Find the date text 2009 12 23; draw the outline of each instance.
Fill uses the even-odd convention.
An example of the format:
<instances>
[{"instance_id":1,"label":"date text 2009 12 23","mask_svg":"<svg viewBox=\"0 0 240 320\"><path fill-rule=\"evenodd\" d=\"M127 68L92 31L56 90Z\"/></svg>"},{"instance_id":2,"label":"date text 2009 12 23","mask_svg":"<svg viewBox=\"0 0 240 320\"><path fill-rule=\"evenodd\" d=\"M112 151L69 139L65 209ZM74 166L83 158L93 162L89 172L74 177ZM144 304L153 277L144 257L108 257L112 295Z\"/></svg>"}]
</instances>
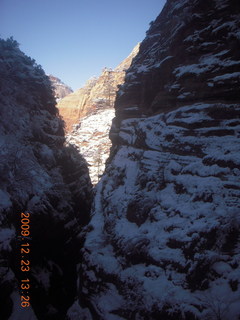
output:
<instances>
[{"instance_id":1,"label":"date text 2009 12 23","mask_svg":"<svg viewBox=\"0 0 240 320\"><path fill-rule=\"evenodd\" d=\"M30 236L30 213L21 213L21 233L20 237L21 241L20 248L20 264L21 276L20 287L21 307L24 308L28 308L30 305L30 290L31 286L29 277L31 268L30 265L30 260L29 256L30 252L30 240L29 242Z\"/></svg>"}]
</instances>

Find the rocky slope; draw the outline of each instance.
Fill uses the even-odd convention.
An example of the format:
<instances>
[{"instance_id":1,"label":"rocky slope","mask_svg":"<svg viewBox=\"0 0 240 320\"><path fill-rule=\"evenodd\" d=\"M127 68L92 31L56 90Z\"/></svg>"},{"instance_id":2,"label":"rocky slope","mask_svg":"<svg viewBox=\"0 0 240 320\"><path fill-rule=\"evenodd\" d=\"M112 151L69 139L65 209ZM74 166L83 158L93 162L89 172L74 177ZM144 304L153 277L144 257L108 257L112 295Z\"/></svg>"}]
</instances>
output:
<instances>
[{"instance_id":1,"label":"rocky slope","mask_svg":"<svg viewBox=\"0 0 240 320\"><path fill-rule=\"evenodd\" d=\"M74 145L84 157L88 164L90 178L93 185L97 184L101 175L103 174L105 168L105 164L109 156L110 149L111 145L111 141L109 138L109 132L111 127L112 121L115 115L115 110L112 108L105 108L99 110L92 114L81 119L79 124L74 126L72 132L66 136L66 140L69 145Z\"/></svg>"},{"instance_id":2,"label":"rocky slope","mask_svg":"<svg viewBox=\"0 0 240 320\"><path fill-rule=\"evenodd\" d=\"M17 42L12 39L0 40L0 68L1 72L0 83L0 147L0 228L0 320L35 319L64 319L67 308L72 304L76 289L76 265L78 261L76 247L81 245L77 235L81 226L88 222L91 197L91 185L85 160L79 154L73 147L64 147L64 139L63 123L58 114L54 97L49 79L35 62L20 51ZM21 308L21 296L20 280L30 278L29 294L32 308ZM30 214L30 236L22 237L20 225L22 211ZM22 246L25 242L29 244L30 251L22 258ZM28 264L30 260L30 271L20 270L24 263Z\"/></svg>"},{"instance_id":3,"label":"rocky slope","mask_svg":"<svg viewBox=\"0 0 240 320\"><path fill-rule=\"evenodd\" d=\"M66 124L66 128L70 130L67 134L66 139L68 143L75 146L82 154L88 163L91 182L96 185L105 168L105 164L110 152L111 142L109 138L109 133L112 121L115 115L114 104L118 85L123 83L126 71L139 50L139 43L133 50L130 55L119 64L115 70L104 69L102 74L98 79L94 78L89 80L85 87L68 96L58 103L59 111L63 118ZM74 121L77 124L73 125Z\"/></svg>"},{"instance_id":4,"label":"rocky slope","mask_svg":"<svg viewBox=\"0 0 240 320\"><path fill-rule=\"evenodd\" d=\"M125 73L131 64L132 60L138 52L139 48L139 43L133 50L129 56L123 61L113 70L108 68L104 68L99 78L93 78L88 81L84 87L78 90L67 96L60 101L57 106L60 114L63 118L66 124L66 131L69 132L72 130L72 125L78 123L81 118L92 113L104 108L113 108L116 96L117 87L124 82Z\"/></svg>"},{"instance_id":5,"label":"rocky slope","mask_svg":"<svg viewBox=\"0 0 240 320\"><path fill-rule=\"evenodd\" d=\"M68 95L72 93L73 91L70 87L65 84L58 78L52 75L50 75L48 76L53 87L54 91L54 95L57 101L58 101Z\"/></svg>"},{"instance_id":6,"label":"rocky slope","mask_svg":"<svg viewBox=\"0 0 240 320\"><path fill-rule=\"evenodd\" d=\"M160 319L164 320L199 319L240 319L240 285L240 235L239 231L240 221L240 160L239 156L240 106L239 96L240 72L239 32L240 28L240 7L237 1L226 0L204 1L168 0L162 12L151 26L137 56L127 73L125 84L121 87L116 100L116 116L111 131L113 145L106 171L97 187L91 221L85 230L86 241L81 253L83 262L79 271L79 298L68 312L68 319Z\"/></svg>"}]
</instances>

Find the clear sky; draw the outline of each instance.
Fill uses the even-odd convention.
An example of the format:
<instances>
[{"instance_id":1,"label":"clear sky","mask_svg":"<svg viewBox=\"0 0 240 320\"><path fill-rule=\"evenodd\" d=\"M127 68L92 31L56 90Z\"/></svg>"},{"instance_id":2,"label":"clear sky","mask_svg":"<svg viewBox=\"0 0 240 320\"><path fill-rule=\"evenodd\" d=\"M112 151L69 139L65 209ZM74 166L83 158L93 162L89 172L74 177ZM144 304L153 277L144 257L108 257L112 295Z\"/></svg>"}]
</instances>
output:
<instances>
[{"instance_id":1,"label":"clear sky","mask_svg":"<svg viewBox=\"0 0 240 320\"><path fill-rule=\"evenodd\" d=\"M75 90L83 86L90 77L99 75L104 67L116 67L131 51L136 44L144 39L145 34L149 27L149 23L157 17L166 1L161 0L41 0L0 0L0 37L5 39L11 36L20 43L20 49L42 66L46 73L55 75Z\"/></svg>"}]
</instances>

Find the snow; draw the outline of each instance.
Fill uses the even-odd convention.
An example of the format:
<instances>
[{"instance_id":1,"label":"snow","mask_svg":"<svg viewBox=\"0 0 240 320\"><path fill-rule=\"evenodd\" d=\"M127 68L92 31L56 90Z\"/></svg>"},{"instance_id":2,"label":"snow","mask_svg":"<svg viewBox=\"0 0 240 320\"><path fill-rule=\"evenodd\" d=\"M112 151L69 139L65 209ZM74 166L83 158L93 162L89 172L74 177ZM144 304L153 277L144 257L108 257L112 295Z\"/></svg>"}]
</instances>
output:
<instances>
[{"instance_id":1,"label":"snow","mask_svg":"<svg viewBox=\"0 0 240 320\"><path fill-rule=\"evenodd\" d=\"M192 293L188 288L186 272L194 274L196 267L205 261L211 271L221 274L221 283L217 279L211 280L209 290L204 290L205 294L210 291L214 298L222 287L222 295L227 295L231 309L236 307L235 302L239 296L239 292L229 291L229 280L239 278L239 273L231 268L231 255L221 253L217 250L198 249L205 246L209 235L217 229L223 235L234 225L240 225L239 211L236 207L238 199L239 172L218 164L217 160L240 162L238 137L232 134L225 137L205 134L212 130L232 129L230 120L222 120L220 124L205 127L204 123L212 120L209 112L215 104L196 103L182 107L165 115L161 114L146 118L130 118L122 121L119 134L126 145L122 144L116 152L97 188L92 223L94 229L87 234L85 246L92 254L86 256L91 265L107 275L118 277L122 287L132 279L135 289L127 291L130 295L136 292L136 297L144 297L144 307L147 311L155 302L159 306L167 304L172 306L172 310L180 308L185 311L190 311L198 317L203 318L207 314L211 315L211 308L199 299L198 292ZM131 202L138 203L143 200L142 207L147 206L147 219L138 225L127 218L128 207ZM96 299L96 303L110 313L105 304L109 301L118 301L118 293L110 285L105 293ZM124 260L135 255L144 261L149 261L149 266L140 262L126 267ZM146 151L135 145L140 132L144 133L142 140ZM202 157L195 153L191 155L192 145L201 145ZM231 189L225 188L226 181L236 187L236 196ZM194 130L195 136L188 133L188 126L199 124ZM204 165L203 159L213 159L213 163ZM182 146L184 153L176 153L177 146ZM219 247L225 240L224 236L219 236ZM187 250L193 251L190 259L186 254ZM231 106L218 104L219 108L227 108ZM124 295L126 307L131 305ZM86 272L93 279L97 275ZM236 320L236 313L232 312L232 319ZM203 306L203 311L199 312L198 305ZM141 211L141 207L136 207L136 212ZM166 140L167 136L172 136L172 140ZM196 243L194 248L190 250L192 243ZM139 300L138 305L143 305Z\"/></svg>"},{"instance_id":2,"label":"snow","mask_svg":"<svg viewBox=\"0 0 240 320\"><path fill-rule=\"evenodd\" d=\"M215 54L215 56L220 57L218 56L222 56L228 53L230 51L226 49L221 51L220 52Z\"/></svg>"},{"instance_id":3,"label":"snow","mask_svg":"<svg viewBox=\"0 0 240 320\"><path fill-rule=\"evenodd\" d=\"M217 76L209 80L216 81L216 82L219 81L231 79L238 78L239 81L240 77L240 72L235 72L231 73L227 73L219 76Z\"/></svg>"},{"instance_id":4,"label":"snow","mask_svg":"<svg viewBox=\"0 0 240 320\"><path fill-rule=\"evenodd\" d=\"M173 11L177 10L181 8L188 3L188 0L180 0L182 1L178 1L178 3L174 5L172 11L175 12Z\"/></svg>"},{"instance_id":5,"label":"snow","mask_svg":"<svg viewBox=\"0 0 240 320\"><path fill-rule=\"evenodd\" d=\"M152 68L158 68L166 61L173 58L173 56L168 56L166 57L162 60L161 61L156 63L157 64L154 64Z\"/></svg>"},{"instance_id":6,"label":"snow","mask_svg":"<svg viewBox=\"0 0 240 320\"><path fill-rule=\"evenodd\" d=\"M58 236L64 234L66 242L71 239L69 231L65 232L64 224L73 220L73 216L77 209L78 201L74 197L86 203L91 191L90 183L87 177L87 169L83 161L74 161L74 152L70 151L63 145L64 141L62 123L58 117L49 81L43 70L8 40L8 46L5 41L0 38L0 52L1 86L0 99L1 103L0 130L0 175L1 179L0 194L0 241L1 261L0 274L1 278L0 285L6 288L2 296L7 306L3 306L3 313L11 311L11 299L13 308L10 320L37 320L31 307L22 309L20 296L18 290L20 283L20 265L16 265L16 257L20 252L19 236L21 232L19 214L28 210L32 216L38 215L37 221L38 225L35 229L38 238L35 244L35 252L32 252L31 269L35 277L34 285L38 293L33 290L33 300L40 292L50 312L62 310L59 299L61 293L66 294L72 289L68 286L64 289L62 285L69 277L66 269L61 273L60 264L64 264L63 257L70 256L68 244L63 251L52 252ZM47 243L46 230L40 232L41 224L48 226L53 223L52 228L56 231L55 235L50 235L51 241ZM75 180L68 184L68 176L65 172L65 164L68 160ZM53 286L51 277L56 275L56 270L59 287ZM55 266L46 263L51 257L55 262ZM87 214L86 210L81 210L81 214ZM54 296L55 290L59 290L58 294ZM40 309L44 309L39 300ZM18 225L19 231L14 230ZM47 245L49 250L44 250ZM49 295L50 285L52 290ZM46 314L41 317L45 318ZM72 191L75 187L76 191Z\"/></svg>"},{"instance_id":7,"label":"snow","mask_svg":"<svg viewBox=\"0 0 240 320\"><path fill-rule=\"evenodd\" d=\"M229 266L230 265L222 261L220 261L215 263L214 263L212 267L214 271L215 270L219 275L225 275L223 274L228 273L232 271L232 268Z\"/></svg>"},{"instance_id":8,"label":"snow","mask_svg":"<svg viewBox=\"0 0 240 320\"><path fill-rule=\"evenodd\" d=\"M12 202L11 202L9 193L1 189L0 190L0 210L5 209L6 209L11 206Z\"/></svg>"},{"instance_id":9,"label":"snow","mask_svg":"<svg viewBox=\"0 0 240 320\"><path fill-rule=\"evenodd\" d=\"M235 28L236 26L235 21L228 21L230 22L226 22L222 24L216 28L212 30L212 33L215 33L222 29L226 28L226 27L231 30Z\"/></svg>"},{"instance_id":10,"label":"snow","mask_svg":"<svg viewBox=\"0 0 240 320\"><path fill-rule=\"evenodd\" d=\"M92 317L90 312L89 309L80 307L78 302L76 300L74 303L69 309L67 313L68 320L92 320Z\"/></svg>"},{"instance_id":11,"label":"snow","mask_svg":"<svg viewBox=\"0 0 240 320\"><path fill-rule=\"evenodd\" d=\"M19 294L15 291L11 294L11 298L13 303L13 310L11 315L8 320L38 320L31 306L29 308L25 308L21 307L21 299Z\"/></svg>"},{"instance_id":12,"label":"snow","mask_svg":"<svg viewBox=\"0 0 240 320\"><path fill-rule=\"evenodd\" d=\"M107 109L99 110L96 113L83 118L79 124L75 126L75 129L71 133L66 136L67 143L76 146L77 148L86 160L89 165L89 173L92 182L95 186L99 179L99 175L101 176L105 168L105 163L109 155L111 144L109 137L109 132L111 127L112 121L115 115L115 111L112 107Z\"/></svg>"},{"instance_id":13,"label":"snow","mask_svg":"<svg viewBox=\"0 0 240 320\"><path fill-rule=\"evenodd\" d=\"M189 92L185 92L183 93L176 98L180 99L184 99L189 96L191 96L191 93Z\"/></svg>"},{"instance_id":14,"label":"snow","mask_svg":"<svg viewBox=\"0 0 240 320\"><path fill-rule=\"evenodd\" d=\"M113 314L111 314L111 311L116 309L120 307L123 303L124 300L118 292L116 286L111 283L106 283L106 293L101 295L98 300L98 304L101 306L100 308L102 314L107 316L107 319L112 320L125 320L121 317ZM104 310L101 310L102 308L102 306L104 306Z\"/></svg>"},{"instance_id":15,"label":"snow","mask_svg":"<svg viewBox=\"0 0 240 320\"><path fill-rule=\"evenodd\" d=\"M240 31L237 31L229 33L229 36L233 36L240 40Z\"/></svg>"},{"instance_id":16,"label":"snow","mask_svg":"<svg viewBox=\"0 0 240 320\"><path fill-rule=\"evenodd\" d=\"M173 72L176 76L177 79L181 77L186 74L190 73L198 75L215 70L220 67L226 67L239 65L239 61L229 60L230 59L221 60L218 58L225 54L226 50L221 52L214 55L210 54L201 57L201 58L198 64L194 64L182 66L175 68L174 72Z\"/></svg>"},{"instance_id":17,"label":"snow","mask_svg":"<svg viewBox=\"0 0 240 320\"><path fill-rule=\"evenodd\" d=\"M239 234L240 219L239 210L240 189L239 118L239 104L219 100L216 93L221 91L221 81L226 85L222 90L236 90L236 84L239 79L239 66L238 55L231 43L236 43L236 36L239 29L239 19L231 15L223 17L225 4L230 11L229 1L216 0L211 4L218 11L209 10L209 16L203 14L204 6L193 0L193 6L188 7L189 1L174 1L167 2L165 14L159 17L148 33L139 55L131 66L130 75L121 90L124 97L120 99L117 108L119 112L119 128L114 128L114 137L120 138L114 145L114 152L97 189L92 222L93 230L86 235L85 256L86 275L91 270L99 279L97 289L89 281L84 285L89 292L96 292L90 299L103 313L107 320L111 311L105 305L110 301L118 301L119 292L124 300L117 308L126 310L127 316L139 319L151 318L153 312L163 307L169 314L169 318L183 318L237 320L240 314L239 306L240 296L239 279L240 275ZM168 74L159 74L162 63L171 58L180 42L181 51L164 71ZM146 114L143 119L134 111L135 104L130 105L130 99L142 106ZM100 220L102 232L95 233ZM155 112L154 116L149 116L147 107ZM167 109L174 105L177 109L169 113ZM206 93L201 90L201 86L208 86ZM143 96L138 98L137 87ZM110 284L117 285L118 292ZM184 99L188 102L182 107ZM151 81L152 87L146 88ZM191 100L200 101L192 104Z\"/></svg>"},{"instance_id":18,"label":"snow","mask_svg":"<svg viewBox=\"0 0 240 320\"><path fill-rule=\"evenodd\" d=\"M179 78L183 76L183 75L189 73L196 74L200 75L198 74L204 73L208 71L212 68L212 64L210 62L210 65L205 65L205 66L197 64L188 65L179 67L175 69L174 73L175 73L177 78Z\"/></svg>"},{"instance_id":19,"label":"snow","mask_svg":"<svg viewBox=\"0 0 240 320\"><path fill-rule=\"evenodd\" d=\"M214 83L209 82L206 84L210 87L214 87Z\"/></svg>"},{"instance_id":20,"label":"snow","mask_svg":"<svg viewBox=\"0 0 240 320\"><path fill-rule=\"evenodd\" d=\"M142 65L138 67L136 71L138 73L147 72L149 68L148 66Z\"/></svg>"},{"instance_id":21,"label":"snow","mask_svg":"<svg viewBox=\"0 0 240 320\"><path fill-rule=\"evenodd\" d=\"M4 228L0 230L0 251L11 251L11 244L10 244L13 239L15 235L15 230L7 228Z\"/></svg>"},{"instance_id":22,"label":"snow","mask_svg":"<svg viewBox=\"0 0 240 320\"><path fill-rule=\"evenodd\" d=\"M227 7L228 5L228 1L226 0L215 0L216 3L218 7L218 9L223 9Z\"/></svg>"}]
</instances>

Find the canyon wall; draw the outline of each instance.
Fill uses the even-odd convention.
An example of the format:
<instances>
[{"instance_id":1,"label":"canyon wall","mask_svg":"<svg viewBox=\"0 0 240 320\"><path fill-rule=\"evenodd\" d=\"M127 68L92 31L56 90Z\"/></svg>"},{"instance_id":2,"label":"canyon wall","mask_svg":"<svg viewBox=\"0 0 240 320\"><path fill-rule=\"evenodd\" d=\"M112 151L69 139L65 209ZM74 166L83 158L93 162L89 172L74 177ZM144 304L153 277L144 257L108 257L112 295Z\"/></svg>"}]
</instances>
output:
<instances>
[{"instance_id":1,"label":"canyon wall","mask_svg":"<svg viewBox=\"0 0 240 320\"><path fill-rule=\"evenodd\" d=\"M68 144L76 147L83 156L87 162L89 170L89 175L91 179L92 184L95 186L98 182L105 169L105 164L109 156L111 145L111 141L109 138L109 132L111 127L112 121L115 115L115 111L114 108L105 108L100 110L99 110L94 113L84 117L79 121L79 124L73 126L73 130L68 134L66 136L66 140Z\"/></svg>"},{"instance_id":2,"label":"canyon wall","mask_svg":"<svg viewBox=\"0 0 240 320\"><path fill-rule=\"evenodd\" d=\"M1 320L31 319L59 320L65 318L66 311L72 303L76 294L76 266L79 261L76 249L81 243L78 234L82 226L88 222L92 195L92 188L86 162L74 147L64 147L65 141L63 123L58 114L56 103L49 78L45 75L41 67L19 50L17 42L12 39L4 40L0 39L0 68L1 72L0 83L1 92L0 97L0 177L1 181L0 190L0 290L0 314ZM24 301L23 294L27 302L30 296L31 308L25 308L19 304ZM21 229L21 212L30 216L25 219L25 229ZM30 279L22 285L30 290L23 290L20 285L22 280ZM30 234L28 228L30 224Z\"/></svg>"},{"instance_id":3,"label":"canyon wall","mask_svg":"<svg viewBox=\"0 0 240 320\"><path fill-rule=\"evenodd\" d=\"M104 68L100 76L98 77L94 77L87 81L84 87L70 94L58 102L57 106L60 114L64 120L66 125L66 131L67 133L71 132L73 124L77 124L81 118L99 111L106 108L113 108L118 88L118 86L122 84L124 80L126 71L129 67L133 59L137 53L139 49L139 44L135 46L135 47L128 57L125 59L113 70L109 68Z\"/></svg>"},{"instance_id":4,"label":"canyon wall","mask_svg":"<svg viewBox=\"0 0 240 320\"><path fill-rule=\"evenodd\" d=\"M55 97L57 101L58 101L68 95L72 93L73 91L70 87L65 84L58 78L52 75L50 75L48 76L53 88L54 94Z\"/></svg>"},{"instance_id":5,"label":"canyon wall","mask_svg":"<svg viewBox=\"0 0 240 320\"><path fill-rule=\"evenodd\" d=\"M81 250L82 262L79 272L79 297L68 313L69 320L75 315L83 319L145 319L179 320L184 319L239 319L240 287L240 235L239 231L240 165L239 151L240 109L239 87L240 83L240 53L239 49L240 11L239 2L227 0L204 1L168 0L162 12L151 25L136 57L126 74L125 81L118 92L115 106L116 114L110 134L113 144L109 160L104 174L97 186L90 224L84 229L85 243Z\"/></svg>"},{"instance_id":6,"label":"canyon wall","mask_svg":"<svg viewBox=\"0 0 240 320\"><path fill-rule=\"evenodd\" d=\"M66 138L67 143L75 146L84 157L88 163L90 176L92 184L96 185L104 170L106 161L109 155L111 144L109 137L109 133L112 121L115 115L114 105L118 86L123 83L126 71L130 66L133 59L136 55L139 49L138 43L127 58L122 61L114 70L104 69L100 77L91 79L87 83L85 87L69 95L58 103L59 111L65 122L67 131Z\"/></svg>"}]
</instances>

